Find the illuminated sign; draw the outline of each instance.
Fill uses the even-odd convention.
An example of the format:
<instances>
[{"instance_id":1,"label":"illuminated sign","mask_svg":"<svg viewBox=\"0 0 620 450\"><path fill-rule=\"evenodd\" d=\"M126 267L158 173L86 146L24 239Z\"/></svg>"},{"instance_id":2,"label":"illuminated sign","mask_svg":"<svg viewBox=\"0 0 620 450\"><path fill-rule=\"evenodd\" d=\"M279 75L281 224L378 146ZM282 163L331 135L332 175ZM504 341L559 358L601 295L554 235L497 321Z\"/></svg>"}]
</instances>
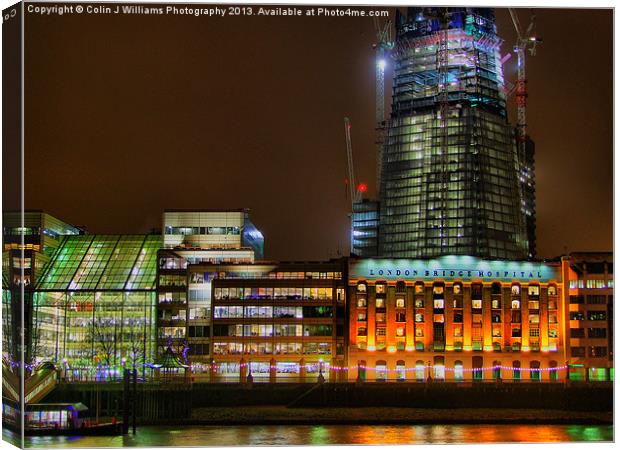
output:
<instances>
[{"instance_id":1,"label":"illuminated sign","mask_svg":"<svg viewBox=\"0 0 620 450\"><path fill-rule=\"evenodd\" d=\"M351 260L349 274L351 279L382 280L416 280L431 281L435 279L440 279L448 281L470 281L475 280L513 282L511 281L528 282L532 281L547 282L551 280L560 281L560 267L538 262L491 260L485 260L469 256L446 256L428 260L404 259L369 259Z\"/></svg>"}]
</instances>

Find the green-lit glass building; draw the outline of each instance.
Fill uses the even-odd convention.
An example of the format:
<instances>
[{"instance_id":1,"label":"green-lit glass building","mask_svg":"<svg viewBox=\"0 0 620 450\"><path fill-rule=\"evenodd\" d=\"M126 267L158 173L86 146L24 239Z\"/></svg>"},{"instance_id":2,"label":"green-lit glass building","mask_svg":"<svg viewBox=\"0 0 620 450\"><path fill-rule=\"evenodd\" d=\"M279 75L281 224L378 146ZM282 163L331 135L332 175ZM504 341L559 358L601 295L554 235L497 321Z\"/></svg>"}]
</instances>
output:
<instances>
[{"instance_id":1,"label":"green-lit glass building","mask_svg":"<svg viewBox=\"0 0 620 450\"><path fill-rule=\"evenodd\" d=\"M161 235L83 235L64 238L36 286L34 295L32 347L35 359L61 362L65 366L68 377L86 377L95 375L93 369L102 368L113 375L123 367L130 367L144 370L144 363L153 360L155 353L154 339L156 324L155 280L157 251L161 246Z\"/></svg>"}]
</instances>

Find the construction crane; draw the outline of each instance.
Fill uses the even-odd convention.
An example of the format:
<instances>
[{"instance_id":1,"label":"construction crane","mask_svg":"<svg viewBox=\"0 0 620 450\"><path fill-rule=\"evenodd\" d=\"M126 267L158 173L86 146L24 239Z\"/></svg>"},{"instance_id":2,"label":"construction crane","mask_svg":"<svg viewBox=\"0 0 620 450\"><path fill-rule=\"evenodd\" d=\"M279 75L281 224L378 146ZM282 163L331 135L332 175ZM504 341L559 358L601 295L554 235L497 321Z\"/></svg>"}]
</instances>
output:
<instances>
[{"instance_id":1,"label":"construction crane","mask_svg":"<svg viewBox=\"0 0 620 450\"><path fill-rule=\"evenodd\" d=\"M394 42L392 28L392 23L389 19L382 23L377 17L373 17L377 39L377 43L373 45L375 52L375 83L375 98L376 102L375 107L376 131L377 161L377 196L379 195L382 164L383 145L385 140L386 125L385 108L385 70L390 52L394 47Z\"/></svg>"},{"instance_id":2,"label":"construction crane","mask_svg":"<svg viewBox=\"0 0 620 450\"><path fill-rule=\"evenodd\" d=\"M517 116L517 138L519 150L523 150L527 139L526 120L526 114L527 92L526 83L527 83L525 67L525 51L529 50L531 56L535 56L536 52L536 45L543 40L535 36L535 16L533 13L528 28L523 33L516 10L513 8L509 8L510 15L517 34L517 40L513 49L517 56L517 62L518 70L516 90Z\"/></svg>"},{"instance_id":3,"label":"construction crane","mask_svg":"<svg viewBox=\"0 0 620 450\"><path fill-rule=\"evenodd\" d=\"M345 117L344 120L347 157L347 178L346 182L348 186L349 194L349 198L351 202L351 213L353 213L353 205L356 203L361 201L362 194L367 191L367 185L364 183L357 184L354 168L353 161L351 137L351 123L349 118Z\"/></svg>"}]
</instances>

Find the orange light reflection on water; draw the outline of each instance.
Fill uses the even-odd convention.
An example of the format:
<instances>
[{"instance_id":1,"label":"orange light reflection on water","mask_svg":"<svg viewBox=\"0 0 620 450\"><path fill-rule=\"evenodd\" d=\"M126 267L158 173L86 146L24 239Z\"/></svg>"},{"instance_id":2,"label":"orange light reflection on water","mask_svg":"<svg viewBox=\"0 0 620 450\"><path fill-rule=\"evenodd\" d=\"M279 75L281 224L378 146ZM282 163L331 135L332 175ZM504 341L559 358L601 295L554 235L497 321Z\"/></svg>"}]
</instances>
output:
<instances>
[{"instance_id":1,"label":"orange light reflection on water","mask_svg":"<svg viewBox=\"0 0 620 450\"><path fill-rule=\"evenodd\" d=\"M613 442L613 425L475 425L293 425L237 426L139 427L136 435L110 437L102 436L69 437L65 436L27 438L26 446L38 448L69 447L137 447L177 446L217 446L300 445L338 445L355 444L359 445L428 444L508 443L583 442ZM5 439L10 439L11 432L5 429L2 434Z\"/></svg>"}]
</instances>

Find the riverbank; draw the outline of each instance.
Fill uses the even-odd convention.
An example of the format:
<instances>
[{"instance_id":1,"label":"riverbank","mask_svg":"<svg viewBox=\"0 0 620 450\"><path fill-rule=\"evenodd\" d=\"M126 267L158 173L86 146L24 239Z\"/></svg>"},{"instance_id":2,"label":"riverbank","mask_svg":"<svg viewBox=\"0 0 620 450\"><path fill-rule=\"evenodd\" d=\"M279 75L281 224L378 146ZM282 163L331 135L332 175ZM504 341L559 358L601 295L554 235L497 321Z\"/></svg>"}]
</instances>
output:
<instances>
[{"instance_id":1,"label":"riverbank","mask_svg":"<svg viewBox=\"0 0 620 450\"><path fill-rule=\"evenodd\" d=\"M445 409L379 407L345 408L288 408L283 405L268 406L218 407L195 408L190 418L173 422L185 425L279 425L364 424L597 424L604 425L613 424L613 412L602 412L526 409L497 409L479 408Z\"/></svg>"}]
</instances>

